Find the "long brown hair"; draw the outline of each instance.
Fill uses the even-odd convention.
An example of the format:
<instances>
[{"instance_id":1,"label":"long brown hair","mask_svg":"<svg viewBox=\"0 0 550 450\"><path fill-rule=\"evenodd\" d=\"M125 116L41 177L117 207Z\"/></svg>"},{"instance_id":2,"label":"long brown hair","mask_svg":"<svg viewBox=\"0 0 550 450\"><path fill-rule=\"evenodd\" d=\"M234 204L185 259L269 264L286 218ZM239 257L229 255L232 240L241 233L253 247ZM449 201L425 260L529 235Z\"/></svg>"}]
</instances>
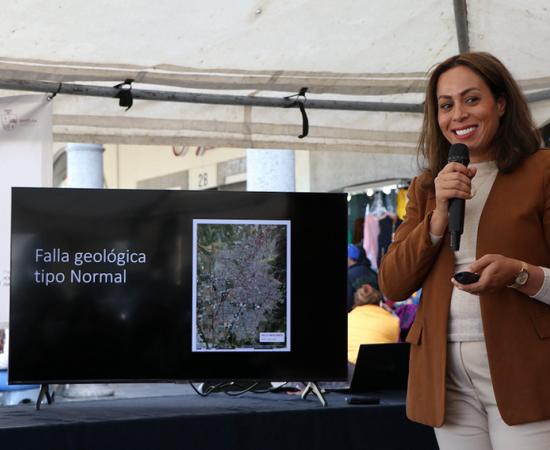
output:
<instances>
[{"instance_id":1,"label":"long brown hair","mask_svg":"<svg viewBox=\"0 0 550 450\"><path fill-rule=\"evenodd\" d=\"M496 161L499 171L505 173L513 171L529 155L537 151L541 145L541 136L533 121L527 104L518 85L504 65L495 57L488 53L482 52L470 52L453 56L436 66L431 72L426 89L423 123L418 144L418 159L424 157L424 171L428 173L431 180L428 184L433 188L433 180L447 163L450 144L439 129L438 120L437 83L442 74L452 68L459 66L464 66L470 69L483 79L491 91L495 101L500 98L505 98L505 110L501 118L494 140L496 151Z\"/></svg>"}]
</instances>

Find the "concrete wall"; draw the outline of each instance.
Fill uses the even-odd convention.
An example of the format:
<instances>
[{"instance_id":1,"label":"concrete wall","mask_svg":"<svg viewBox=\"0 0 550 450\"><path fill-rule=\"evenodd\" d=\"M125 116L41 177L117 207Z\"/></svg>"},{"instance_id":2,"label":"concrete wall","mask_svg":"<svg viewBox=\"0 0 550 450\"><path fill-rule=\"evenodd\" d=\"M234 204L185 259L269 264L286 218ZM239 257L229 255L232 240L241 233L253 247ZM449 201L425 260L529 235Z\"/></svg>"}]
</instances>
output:
<instances>
[{"instance_id":1,"label":"concrete wall","mask_svg":"<svg viewBox=\"0 0 550 450\"><path fill-rule=\"evenodd\" d=\"M246 174L246 149L224 148L209 149L198 157L196 153L196 147L191 147L185 155L176 156L172 148L167 146L106 145L104 155L105 177L107 187L112 188L158 187L173 188L189 186L192 177L200 174L202 169L208 170L217 165L216 185L224 185L246 181ZM310 192L310 151L295 151L296 191L301 192ZM175 148L178 153L182 148Z\"/></svg>"},{"instance_id":2,"label":"concrete wall","mask_svg":"<svg viewBox=\"0 0 550 450\"><path fill-rule=\"evenodd\" d=\"M216 172L213 176L211 170L216 170L216 165L221 162L244 158L247 150L241 149L218 148L207 150L200 155L196 155L197 147L189 147L187 153L177 156L171 146L110 145L106 145L104 157L106 186L110 188L135 188L151 179L164 177L170 174L176 174L188 171L188 183L198 182L200 174L206 174L211 175L206 179L210 184L206 183L205 187L214 187L219 184L223 184L225 180L218 180ZM177 154L182 148L176 148ZM182 187L177 185L164 187ZM200 179L205 183L205 176Z\"/></svg>"},{"instance_id":3,"label":"concrete wall","mask_svg":"<svg viewBox=\"0 0 550 450\"><path fill-rule=\"evenodd\" d=\"M381 180L396 178L413 178L418 172L416 155L396 155L366 154L355 152L317 152L310 152L309 158L310 162L310 191L315 192L326 192L340 189L347 186Z\"/></svg>"},{"instance_id":4,"label":"concrete wall","mask_svg":"<svg viewBox=\"0 0 550 450\"><path fill-rule=\"evenodd\" d=\"M108 188L168 188L197 189L246 182L246 149L224 148L209 149L200 155L196 155L197 147L190 147L185 154L177 156L171 146L109 145L105 145L104 160L105 181ZM325 192L339 190L346 186L394 178L412 178L418 173L415 155L386 155L349 152L295 151L296 192ZM198 187L199 177L204 178L206 173L209 185ZM65 144L56 144L53 149L60 149ZM176 148L176 154L182 149Z\"/></svg>"}]
</instances>

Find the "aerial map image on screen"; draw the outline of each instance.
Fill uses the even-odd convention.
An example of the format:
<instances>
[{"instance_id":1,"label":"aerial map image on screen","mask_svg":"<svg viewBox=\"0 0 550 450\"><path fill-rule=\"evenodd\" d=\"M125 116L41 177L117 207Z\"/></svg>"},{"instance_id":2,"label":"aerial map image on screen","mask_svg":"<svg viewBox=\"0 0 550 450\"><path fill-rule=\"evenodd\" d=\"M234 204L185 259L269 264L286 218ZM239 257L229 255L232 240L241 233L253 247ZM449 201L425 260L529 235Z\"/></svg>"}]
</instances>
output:
<instances>
[{"instance_id":1,"label":"aerial map image on screen","mask_svg":"<svg viewBox=\"0 0 550 450\"><path fill-rule=\"evenodd\" d=\"M267 221L194 219L193 224L193 324L192 351L290 351L290 221L279 220Z\"/></svg>"}]
</instances>

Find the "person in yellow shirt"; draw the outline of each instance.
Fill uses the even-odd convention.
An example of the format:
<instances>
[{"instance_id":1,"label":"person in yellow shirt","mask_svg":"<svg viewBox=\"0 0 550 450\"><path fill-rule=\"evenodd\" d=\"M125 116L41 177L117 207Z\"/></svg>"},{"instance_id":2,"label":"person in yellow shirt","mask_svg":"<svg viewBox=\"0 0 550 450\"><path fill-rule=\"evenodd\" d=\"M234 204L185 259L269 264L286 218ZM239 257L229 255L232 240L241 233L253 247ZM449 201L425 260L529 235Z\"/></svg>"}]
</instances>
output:
<instances>
[{"instance_id":1,"label":"person in yellow shirt","mask_svg":"<svg viewBox=\"0 0 550 450\"><path fill-rule=\"evenodd\" d=\"M352 310L348 314L348 359L349 363L355 364L357 359L360 344L386 343L399 342L400 325L399 318L380 306L380 303L383 299L382 294L377 290L368 284L363 284L356 292L354 296L354 302Z\"/></svg>"}]
</instances>

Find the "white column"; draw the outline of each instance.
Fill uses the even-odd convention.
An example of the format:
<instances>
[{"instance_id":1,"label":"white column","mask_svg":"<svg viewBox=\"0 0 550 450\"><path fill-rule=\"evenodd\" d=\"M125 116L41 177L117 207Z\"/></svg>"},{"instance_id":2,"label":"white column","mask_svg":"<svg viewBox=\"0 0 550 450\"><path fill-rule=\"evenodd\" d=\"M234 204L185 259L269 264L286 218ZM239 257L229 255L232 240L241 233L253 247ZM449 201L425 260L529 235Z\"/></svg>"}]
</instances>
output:
<instances>
[{"instance_id":1,"label":"white column","mask_svg":"<svg viewBox=\"0 0 550 450\"><path fill-rule=\"evenodd\" d=\"M296 187L295 180L295 156L293 150L263 149L247 149L247 191L265 191L294 192Z\"/></svg>"},{"instance_id":2,"label":"white column","mask_svg":"<svg viewBox=\"0 0 550 450\"><path fill-rule=\"evenodd\" d=\"M9 328L10 258L11 212L11 188L21 186L34 187L51 186L52 182L52 106L45 95L22 95L6 97L0 97L0 328Z\"/></svg>"},{"instance_id":3,"label":"white column","mask_svg":"<svg viewBox=\"0 0 550 450\"><path fill-rule=\"evenodd\" d=\"M102 145L96 144L89 144L71 143L66 146L67 158L67 187L74 188L103 188L103 155L104 149ZM108 384L72 384L67 386L62 396L73 398L86 398L110 396L114 395L114 391Z\"/></svg>"},{"instance_id":4,"label":"white column","mask_svg":"<svg viewBox=\"0 0 550 450\"><path fill-rule=\"evenodd\" d=\"M89 144L71 143L66 146L67 158L67 187L80 188L103 188L103 157L104 147L99 144Z\"/></svg>"}]
</instances>

